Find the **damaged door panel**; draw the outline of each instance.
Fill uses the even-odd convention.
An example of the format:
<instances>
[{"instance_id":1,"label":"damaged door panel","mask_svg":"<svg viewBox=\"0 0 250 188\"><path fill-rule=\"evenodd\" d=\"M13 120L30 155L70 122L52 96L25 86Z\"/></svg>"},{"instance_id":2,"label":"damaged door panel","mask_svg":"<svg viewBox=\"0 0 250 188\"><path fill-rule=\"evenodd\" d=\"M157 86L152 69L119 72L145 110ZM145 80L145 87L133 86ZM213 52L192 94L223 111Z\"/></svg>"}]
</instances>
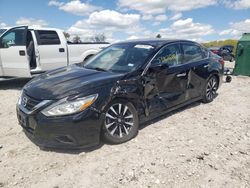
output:
<instances>
[{"instance_id":1,"label":"damaged door panel","mask_svg":"<svg viewBox=\"0 0 250 188\"><path fill-rule=\"evenodd\" d=\"M152 61L150 66L144 77L145 82L144 87L144 95L146 103L148 107L149 114L154 113L165 110L181 103L185 101L185 94L187 87L189 75L190 70L189 67L182 64L182 56L179 42L165 46L162 48Z\"/></svg>"},{"instance_id":2,"label":"damaged door panel","mask_svg":"<svg viewBox=\"0 0 250 188\"><path fill-rule=\"evenodd\" d=\"M140 75L135 77L127 79L119 80L112 89L110 94L111 98L110 101L115 98L123 98L132 102L133 104L137 106L139 112L141 113L145 113L146 105L145 107L144 96L144 91L143 82Z\"/></svg>"}]
</instances>

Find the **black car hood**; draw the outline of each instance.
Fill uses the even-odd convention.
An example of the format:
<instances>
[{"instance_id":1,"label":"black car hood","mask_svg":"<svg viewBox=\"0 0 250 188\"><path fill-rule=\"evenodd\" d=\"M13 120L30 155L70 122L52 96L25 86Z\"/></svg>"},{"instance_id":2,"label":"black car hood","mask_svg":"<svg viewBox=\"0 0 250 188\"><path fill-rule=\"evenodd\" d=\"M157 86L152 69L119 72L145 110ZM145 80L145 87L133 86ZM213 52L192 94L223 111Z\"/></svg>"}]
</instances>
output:
<instances>
[{"instance_id":1,"label":"black car hood","mask_svg":"<svg viewBox=\"0 0 250 188\"><path fill-rule=\"evenodd\" d=\"M25 93L29 96L38 99L60 99L70 95L74 95L86 92L90 89L96 87L109 84L113 84L123 76L122 74L117 74L109 72L98 71L90 69L86 69L82 67L75 65L66 67L47 72L35 78L25 85L24 88Z\"/></svg>"}]
</instances>

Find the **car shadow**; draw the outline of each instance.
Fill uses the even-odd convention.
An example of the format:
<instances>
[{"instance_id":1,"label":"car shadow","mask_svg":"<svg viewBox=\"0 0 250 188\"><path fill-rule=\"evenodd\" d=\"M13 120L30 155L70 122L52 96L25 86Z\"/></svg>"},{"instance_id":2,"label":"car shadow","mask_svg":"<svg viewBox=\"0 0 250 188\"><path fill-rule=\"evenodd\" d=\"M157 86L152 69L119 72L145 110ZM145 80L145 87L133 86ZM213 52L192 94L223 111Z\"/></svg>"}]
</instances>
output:
<instances>
[{"instance_id":1,"label":"car shadow","mask_svg":"<svg viewBox=\"0 0 250 188\"><path fill-rule=\"evenodd\" d=\"M17 78L19 79L15 78L17 79L10 79L6 80L0 79L0 90L4 90L13 89L21 90L25 84L31 80L31 78Z\"/></svg>"},{"instance_id":2,"label":"car shadow","mask_svg":"<svg viewBox=\"0 0 250 188\"><path fill-rule=\"evenodd\" d=\"M104 144L101 140L100 144L99 144L95 146L85 148L81 149L61 149L53 148L43 147L39 147L42 151L49 152L54 152L58 153L67 154L78 155L82 153L87 153L92 152L101 148Z\"/></svg>"}]
</instances>

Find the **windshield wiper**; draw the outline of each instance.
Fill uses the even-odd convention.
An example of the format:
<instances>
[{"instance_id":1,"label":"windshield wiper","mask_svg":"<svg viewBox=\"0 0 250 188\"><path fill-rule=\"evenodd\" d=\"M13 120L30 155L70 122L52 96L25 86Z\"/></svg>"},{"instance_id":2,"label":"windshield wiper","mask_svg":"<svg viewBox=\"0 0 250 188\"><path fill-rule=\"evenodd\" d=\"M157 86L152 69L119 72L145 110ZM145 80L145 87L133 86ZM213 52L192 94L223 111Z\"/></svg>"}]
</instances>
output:
<instances>
[{"instance_id":1,"label":"windshield wiper","mask_svg":"<svg viewBox=\"0 0 250 188\"><path fill-rule=\"evenodd\" d=\"M108 70L102 68L96 67L95 66L94 70L106 72L108 72Z\"/></svg>"},{"instance_id":2,"label":"windshield wiper","mask_svg":"<svg viewBox=\"0 0 250 188\"><path fill-rule=\"evenodd\" d=\"M85 67L83 68L91 69L99 71L108 72L108 70L98 67Z\"/></svg>"}]
</instances>

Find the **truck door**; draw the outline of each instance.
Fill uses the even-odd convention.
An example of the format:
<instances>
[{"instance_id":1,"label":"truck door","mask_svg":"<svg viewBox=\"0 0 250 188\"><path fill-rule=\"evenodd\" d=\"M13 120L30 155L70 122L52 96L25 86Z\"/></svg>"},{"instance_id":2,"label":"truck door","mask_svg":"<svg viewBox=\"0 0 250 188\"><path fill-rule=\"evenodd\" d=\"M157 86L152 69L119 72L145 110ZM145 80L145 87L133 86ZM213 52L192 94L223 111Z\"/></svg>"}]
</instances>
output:
<instances>
[{"instance_id":1,"label":"truck door","mask_svg":"<svg viewBox=\"0 0 250 188\"><path fill-rule=\"evenodd\" d=\"M16 27L11 29L2 35L0 39L0 64L2 71L2 76L19 77L31 77L29 63L27 55L26 43L27 27L23 26L21 27Z\"/></svg>"},{"instance_id":2,"label":"truck door","mask_svg":"<svg viewBox=\"0 0 250 188\"><path fill-rule=\"evenodd\" d=\"M39 53L39 60L42 71L45 71L65 66L67 65L67 46L66 42L60 40L60 37L65 37L63 36L59 36L57 32L53 30L36 30L35 32L38 44L37 49Z\"/></svg>"}]
</instances>

